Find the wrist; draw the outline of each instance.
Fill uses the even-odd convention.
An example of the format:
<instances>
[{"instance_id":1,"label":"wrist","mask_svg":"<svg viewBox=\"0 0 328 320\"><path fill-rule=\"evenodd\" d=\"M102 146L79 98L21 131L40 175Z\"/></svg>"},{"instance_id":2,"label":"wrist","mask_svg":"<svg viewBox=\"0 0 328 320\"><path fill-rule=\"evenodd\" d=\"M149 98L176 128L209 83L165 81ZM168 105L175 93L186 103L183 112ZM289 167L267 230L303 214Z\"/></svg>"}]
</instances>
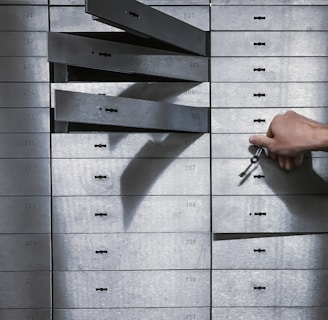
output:
<instances>
[{"instance_id":1,"label":"wrist","mask_svg":"<svg viewBox=\"0 0 328 320\"><path fill-rule=\"evenodd\" d=\"M328 151L328 125L320 125L315 129L314 140L314 147L311 149L314 151Z\"/></svg>"}]
</instances>

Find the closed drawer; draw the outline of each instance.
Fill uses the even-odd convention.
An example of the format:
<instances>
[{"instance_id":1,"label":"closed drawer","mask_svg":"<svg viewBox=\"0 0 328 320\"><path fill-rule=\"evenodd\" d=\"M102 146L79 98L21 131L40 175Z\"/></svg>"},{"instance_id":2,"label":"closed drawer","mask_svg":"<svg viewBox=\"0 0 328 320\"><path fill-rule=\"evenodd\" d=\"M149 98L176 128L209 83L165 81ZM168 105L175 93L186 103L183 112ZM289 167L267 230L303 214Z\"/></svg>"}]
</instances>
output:
<instances>
[{"instance_id":1,"label":"closed drawer","mask_svg":"<svg viewBox=\"0 0 328 320\"><path fill-rule=\"evenodd\" d=\"M322 83L212 83L212 105L218 108L270 108L283 107L287 108L304 107L326 107L328 104L328 98L326 93L328 90L328 85L327 81Z\"/></svg>"},{"instance_id":2,"label":"closed drawer","mask_svg":"<svg viewBox=\"0 0 328 320\"><path fill-rule=\"evenodd\" d=\"M212 4L217 5L264 5L262 4L269 5L323 5L327 4L325 0L245 0L212 0ZM70 0L73 1L75 0Z\"/></svg>"},{"instance_id":3,"label":"closed drawer","mask_svg":"<svg viewBox=\"0 0 328 320\"><path fill-rule=\"evenodd\" d=\"M212 30L279 30L283 31L292 30L309 30L313 31L318 30L328 30L328 6L265 6L262 1L261 6L212 6L212 19L211 26Z\"/></svg>"},{"instance_id":4,"label":"closed drawer","mask_svg":"<svg viewBox=\"0 0 328 320\"><path fill-rule=\"evenodd\" d=\"M212 58L212 81L215 82L319 82L328 80L328 58L324 57L267 57L237 58L224 57L220 58Z\"/></svg>"},{"instance_id":5,"label":"closed drawer","mask_svg":"<svg viewBox=\"0 0 328 320\"><path fill-rule=\"evenodd\" d=\"M121 270L188 269L210 269L210 233L181 233L177 234L173 233L130 233L131 234L83 235L53 235L53 269L57 271L74 270Z\"/></svg>"},{"instance_id":6,"label":"closed drawer","mask_svg":"<svg viewBox=\"0 0 328 320\"><path fill-rule=\"evenodd\" d=\"M45 133L49 132L50 128L49 109L43 108L0 108L0 133Z\"/></svg>"},{"instance_id":7,"label":"closed drawer","mask_svg":"<svg viewBox=\"0 0 328 320\"><path fill-rule=\"evenodd\" d=\"M0 197L0 234L9 233L50 233L50 217L51 213L50 208L50 197Z\"/></svg>"},{"instance_id":8,"label":"closed drawer","mask_svg":"<svg viewBox=\"0 0 328 320\"><path fill-rule=\"evenodd\" d=\"M53 196L70 195L208 195L210 186L209 183L209 159L203 159L130 159L82 160L76 159L72 160L54 159L52 164L53 184Z\"/></svg>"},{"instance_id":9,"label":"closed drawer","mask_svg":"<svg viewBox=\"0 0 328 320\"><path fill-rule=\"evenodd\" d=\"M298 236L281 236L271 237L228 240L218 240L213 242L212 253L213 263L212 265L213 269L240 269L244 270L249 269L294 269L299 270L301 269L324 270L328 269L328 260L325 255L328 237L328 235L302 235Z\"/></svg>"},{"instance_id":10,"label":"closed drawer","mask_svg":"<svg viewBox=\"0 0 328 320\"><path fill-rule=\"evenodd\" d=\"M291 172L286 172L278 168L278 164L270 159L261 159L258 165L242 179L239 174L244 171L249 164L249 160L229 159L215 159L212 161L213 175L213 195L288 195L307 195L326 195L328 192L327 184L328 180L328 158L318 158L314 159L305 159L301 168Z\"/></svg>"},{"instance_id":11,"label":"closed drawer","mask_svg":"<svg viewBox=\"0 0 328 320\"><path fill-rule=\"evenodd\" d=\"M212 295L213 307L228 307L237 306L241 307L245 306L254 307L268 306L283 307L311 307L309 306L322 307L327 306L327 283L328 271L324 270L317 271L293 270L271 270L251 271L241 270L237 271L223 270L213 270L212 275L213 282Z\"/></svg>"},{"instance_id":12,"label":"closed drawer","mask_svg":"<svg viewBox=\"0 0 328 320\"><path fill-rule=\"evenodd\" d=\"M328 225L328 220L326 214L328 211L328 198L325 196L280 196L217 196L213 197L213 233L288 233L293 232L297 233L304 232L326 232Z\"/></svg>"},{"instance_id":13,"label":"closed drawer","mask_svg":"<svg viewBox=\"0 0 328 320\"><path fill-rule=\"evenodd\" d=\"M149 5L207 5L209 4L209 0L140 0L139 2ZM82 0L50 0L50 4L53 5L84 5L86 1Z\"/></svg>"},{"instance_id":14,"label":"closed drawer","mask_svg":"<svg viewBox=\"0 0 328 320\"><path fill-rule=\"evenodd\" d=\"M0 252L0 271L43 271L50 270L50 235L20 235L16 234L6 235L0 234L0 247L2 248Z\"/></svg>"},{"instance_id":15,"label":"closed drawer","mask_svg":"<svg viewBox=\"0 0 328 320\"><path fill-rule=\"evenodd\" d=\"M104 196L90 197L53 197L52 201L53 207L53 233L98 233L121 232L210 232L210 196L149 196L145 197L141 196Z\"/></svg>"},{"instance_id":16,"label":"closed drawer","mask_svg":"<svg viewBox=\"0 0 328 320\"><path fill-rule=\"evenodd\" d=\"M37 195L41 196L46 195L50 195L50 164L49 160L43 159L30 159L32 160L24 159L0 159L0 179L2 182L0 186L0 196L32 196Z\"/></svg>"},{"instance_id":17,"label":"closed drawer","mask_svg":"<svg viewBox=\"0 0 328 320\"><path fill-rule=\"evenodd\" d=\"M211 55L214 56L294 56L328 56L328 36L326 32L267 32L211 32Z\"/></svg>"},{"instance_id":18,"label":"closed drawer","mask_svg":"<svg viewBox=\"0 0 328 320\"><path fill-rule=\"evenodd\" d=\"M19 320L46 320L51 319L51 311L50 309L46 310L34 309L1 309L0 312L0 318L3 320L10 320L14 319Z\"/></svg>"},{"instance_id":19,"label":"closed drawer","mask_svg":"<svg viewBox=\"0 0 328 320\"><path fill-rule=\"evenodd\" d=\"M164 133L112 133L108 134L52 134L52 157L55 158L187 158L209 158L210 151L209 134L204 134Z\"/></svg>"},{"instance_id":20,"label":"closed drawer","mask_svg":"<svg viewBox=\"0 0 328 320\"><path fill-rule=\"evenodd\" d=\"M49 75L47 58L39 57L0 57L0 67L2 71L0 75L0 82L49 82Z\"/></svg>"},{"instance_id":21,"label":"closed drawer","mask_svg":"<svg viewBox=\"0 0 328 320\"><path fill-rule=\"evenodd\" d=\"M53 272L53 288L54 308L106 308L155 307L205 307L210 305L210 271L175 271L126 271L120 272L116 271L98 272Z\"/></svg>"}]
</instances>

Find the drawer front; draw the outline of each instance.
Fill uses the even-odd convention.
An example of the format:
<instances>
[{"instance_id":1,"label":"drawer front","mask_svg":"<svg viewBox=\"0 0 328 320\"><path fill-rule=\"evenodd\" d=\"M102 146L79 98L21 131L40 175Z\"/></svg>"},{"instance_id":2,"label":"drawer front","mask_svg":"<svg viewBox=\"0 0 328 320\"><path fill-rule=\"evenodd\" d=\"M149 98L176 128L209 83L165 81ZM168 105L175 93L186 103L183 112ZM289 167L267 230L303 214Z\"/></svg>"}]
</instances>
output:
<instances>
[{"instance_id":1,"label":"drawer front","mask_svg":"<svg viewBox=\"0 0 328 320\"><path fill-rule=\"evenodd\" d=\"M149 196L145 197L139 196L118 196L92 197L53 197L53 233L98 233L121 232L210 232L210 196Z\"/></svg>"},{"instance_id":2,"label":"drawer front","mask_svg":"<svg viewBox=\"0 0 328 320\"><path fill-rule=\"evenodd\" d=\"M134 159L82 160L76 159L72 160L54 159L52 164L53 166L53 196L70 195L180 195L208 195L210 191L209 174L209 159L203 159Z\"/></svg>"},{"instance_id":3,"label":"drawer front","mask_svg":"<svg viewBox=\"0 0 328 320\"><path fill-rule=\"evenodd\" d=\"M167 233L129 233L131 234L93 235L53 235L53 269L57 271L74 270L122 270L187 269L210 269L210 233L187 233L183 234Z\"/></svg>"},{"instance_id":4,"label":"drawer front","mask_svg":"<svg viewBox=\"0 0 328 320\"><path fill-rule=\"evenodd\" d=\"M212 103L215 108L269 108L284 107L288 108L303 107L326 107L328 104L328 98L326 93L328 90L328 82L323 83L212 83Z\"/></svg>"},{"instance_id":5,"label":"drawer front","mask_svg":"<svg viewBox=\"0 0 328 320\"><path fill-rule=\"evenodd\" d=\"M120 272L116 271L98 272L53 272L54 290L54 308L111 308L150 307L205 307L210 305L210 271L189 271L126 271Z\"/></svg>"},{"instance_id":6,"label":"drawer front","mask_svg":"<svg viewBox=\"0 0 328 320\"><path fill-rule=\"evenodd\" d=\"M215 82L320 82L328 80L328 58L324 57L258 57L243 58L227 57L212 58L212 81Z\"/></svg>"},{"instance_id":7,"label":"drawer front","mask_svg":"<svg viewBox=\"0 0 328 320\"><path fill-rule=\"evenodd\" d=\"M0 234L0 246L2 249L0 252L0 272L5 271L43 271L50 270L50 235L20 235L14 234L8 235Z\"/></svg>"},{"instance_id":8,"label":"drawer front","mask_svg":"<svg viewBox=\"0 0 328 320\"><path fill-rule=\"evenodd\" d=\"M212 6L212 19L211 26L212 30L279 30L283 31L294 30L314 31L319 30L328 30L328 6L265 6L262 1L261 6Z\"/></svg>"},{"instance_id":9,"label":"drawer front","mask_svg":"<svg viewBox=\"0 0 328 320\"><path fill-rule=\"evenodd\" d=\"M209 0L140 0L139 2L149 5L209 5ZM50 0L50 4L53 5L84 5L86 1L82 0Z\"/></svg>"},{"instance_id":10,"label":"drawer front","mask_svg":"<svg viewBox=\"0 0 328 320\"><path fill-rule=\"evenodd\" d=\"M51 305L50 301L51 291L50 287L51 275L49 271L39 271L37 272L0 272L0 284L2 293L2 297L0 303L0 308L5 309L50 309Z\"/></svg>"},{"instance_id":11,"label":"drawer front","mask_svg":"<svg viewBox=\"0 0 328 320\"><path fill-rule=\"evenodd\" d=\"M0 310L0 318L3 320L14 320L12 319L19 320L40 320L51 319L51 310L31 309L21 309L23 310L17 309L4 309Z\"/></svg>"},{"instance_id":12,"label":"drawer front","mask_svg":"<svg viewBox=\"0 0 328 320\"><path fill-rule=\"evenodd\" d=\"M0 179L2 182L0 186L0 196L38 196L50 195L50 165L49 160L43 159L30 159L32 160L24 159L0 159Z\"/></svg>"},{"instance_id":13,"label":"drawer front","mask_svg":"<svg viewBox=\"0 0 328 320\"><path fill-rule=\"evenodd\" d=\"M270 32L211 32L211 55L214 56L296 56L327 56L328 52L328 36L326 32Z\"/></svg>"},{"instance_id":14,"label":"drawer front","mask_svg":"<svg viewBox=\"0 0 328 320\"><path fill-rule=\"evenodd\" d=\"M273 196L219 196L213 197L213 233L268 233L311 232L326 232L328 225L328 220L326 214L328 211L328 198L325 196L283 196L279 195L279 197Z\"/></svg>"},{"instance_id":15,"label":"drawer front","mask_svg":"<svg viewBox=\"0 0 328 320\"><path fill-rule=\"evenodd\" d=\"M317 158L315 159L305 159L302 167L292 172L287 172L279 169L276 163L270 159L261 159L259 164L246 177L242 178L238 175L244 171L249 164L249 160L243 159L215 159L212 161L213 175L213 195L288 195L286 194L295 195L300 194L317 195L326 195L328 192L327 184L328 180L328 158Z\"/></svg>"},{"instance_id":16,"label":"drawer front","mask_svg":"<svg viewBox=\"0 0 328 320\"><path fill-rule=\"evenodd\" d=\"M39 133L43 132L45 133L49 132L50 128L49 109L43 108L0 108L0 133Z\"/></svg>"},{"instance_id":17,"label":"drawer front","mask_svg":"<svg viewBox=\"0 0 328 320\"><path fill-rule=\"evenodd\" d=\"M0 197L0 234L9 233L50 233L50 217L51 213L50 206L50 197Z\"/></svg>"},{"instance_id":18,"label":"drawer front","mask_svg":"<svg viewBox=\"0 0 328 320\"><path fill-rule=\"evenodd\" d=\"M323 5L327 4L326 0L245 0L212 0L212 4L217 5L239 5L237 6L244 5L262 5L263 7L263 4L268 5L285 5L283 6L290 5ZM75 0L65 0L67 1L73 1Z\"/></svg>"},{"instance_id":19,"label":"drawer front","mask_svg":"<svg viewBox=\"0 0 328 320\"><path fill-rule=\"evenodd\" d=\"M265 237L264 238L225 240L214 241L212 253L213 263L213 269L239 269L243 270L250 269L295 269L326 270L328 266L328 260L325 255L327 245L328 235L303 235L299 236Z\"/></svg>"},{"instance_id":20,"label":"drawer front","mask_svg":"<svg viewBox=\"0 0 328 320\"><path fill-rule=\"evenodd\" d=\"M268 306L283 307L327 307L327 289L328 271L324 270L318 271L278 270L250 271L242 270L238 271L220 270L214 270L212 273L213 284L212 293L214 307L233 307L237 306L241 307L245 306L254 307Z\"/></svg>"},{"instance_id":21,"label":"drawer front","mask_svg":"<svg viewBox=\"0 0 328 320\"><path fill-rule=\"evenodd\" d=\"M177 133L122 133L99 134L52 134L52 157L56 158L156 158L209 158L210 152L209 134Z\"/></svg>"}]
</instances>

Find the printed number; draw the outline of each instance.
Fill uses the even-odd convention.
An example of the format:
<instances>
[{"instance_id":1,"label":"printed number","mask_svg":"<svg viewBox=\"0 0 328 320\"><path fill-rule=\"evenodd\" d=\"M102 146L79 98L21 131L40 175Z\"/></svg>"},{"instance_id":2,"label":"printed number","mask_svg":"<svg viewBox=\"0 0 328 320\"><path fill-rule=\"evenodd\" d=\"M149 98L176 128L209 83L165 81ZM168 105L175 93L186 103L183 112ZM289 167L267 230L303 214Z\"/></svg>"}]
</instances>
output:
<instances>
[{"instance_id":1,"label":"printed number","mask_svg":"<svg viewBox=\"0 0 328 320\"><path fill-rule=\"evenodd\" d=\"M196 165L185 165L185 171L195 171Z\"/></svg>"},{"instance_id":2,"label":"printed number","mask_svg":"<svg viewBox=\"0 0 328 320\"><path fill-rule=\"evenodd\" d=\"M196 207L196 203L191 201L187 201L186 203L186 207L191 208L192 207Z\"/></svg>"},{"instance_id":3,"label":"printed number","mask_svg":"<svg viewBox=\"0 0 328 320\"><path fill-rule=\"evenodd\" d=\"M195 17L195 13L193 12L185 12L184 15L184 19L190 19Z\"/></svg>"},{"instance_id":4,"label":"printed number","mask_svg":"<svg viewBox=\"0 0 328 320\"><path fill-rule=\"evenodd\" d=\"M35 141L33 140L25 140L24 143L25 146L35 146Z\"/></svg>"},{"instance_id":5,"label":"printed number","mask_svg":"<svg viewBox=\"0 0 328 320\"><path fill-rule=\"evenodd\" d=\"M24 40L26 41L23 43L28 44L33 44L34 43L34 39L28 38Z\"/></svg>"},{"instance_id":6,"label":"printed number","mask_svg":"<svg viewBox=\"0 0 328 320\"><path fill-rule=\"evenodd\" d=\"M29 172L36 171L38 169L37 165L26 165L24 169L26 171L24 172Z\"/></svg>"},{"instance_id":7,"label":"printed number","mask_svg":"<svg viewBox=\"0 0 328 320\"><path fill-rule=\"evenodd\" d=\"M197 280L198 279L194 276L189 276L185 278L186 282L196 282Z\"/></svg>"},{"instance_id":8,"label":"printed number","mask_svg":"<svg viewBox=\"0 0 328 320\"><path fill-rule=\"evenodd\" d=\"M185 320L192 320L196 319L196 315L194 314L187 314L185 318Z\"/></svg>"},{"instance_id":9,"label":"printed number","mask_svg":"<svg viewBox=\"0 0 328 320\"><path fill-rule=\"evenodd\" d=\"M196 113L192 113L192 119L200 120L201 116L200 118L200 114Z\"/></svg>"},{"instance_id":10,"label":"printed number","mask_svg":"<svg viewBox=\"0 0 328 320\"><path fill-rule=\"evenodd\" d=\"M25 64L24 66L24 70L33 70L34 69L34 65L30 63L31 64Z\"/></svg>"},{"instance_id":11,"label":"printed number","mask_svg":"<svg viewBox=\"0 0 328 320\"><path fill-rule=\"evenodd\" d=\"M194 245L198 242L197 241L196 239L187 239L186 241L185 239L185 244L188 245Z\"/></svg>"},{"instance_id":12,"label":"printed number","mask_svg":"<svg viewBox=\"0 0 328 320\"><path fill-rule=\"evenodd\" d=\"M25 203L25 209L35 209L36 208L35 204L31 203Z\"/></svg>"},{"instance_id":13,"label":"printed number","mask_svg":"<svg viewBox=\"0 0 328 320\"><path fill-rule=\"evenodd\" d=\"M30 247L32 247L37 246L37 242L35 241L26 241L25 244L25 246Z\"/></svg>"},{"instance_id":14,"label":"printed number","mask_svg":"<svg viewBox=\"0 0 328 320\"><path fill-rule=\"evenodd\" d=\"M193 68L200 68L200 64L195 62L191 62L190 66Z\"/></svg>"},{"instance_id":15,"label":"printed number","mask_svg":"<svg viewBox=\"0 0 328 320\"><path fill-rule=\"evenodd\" d=\"M33 12L26 12L23 14L23 18L25 19L29 19L34 17L35 13Z\"/></svg>"}]
</instances>

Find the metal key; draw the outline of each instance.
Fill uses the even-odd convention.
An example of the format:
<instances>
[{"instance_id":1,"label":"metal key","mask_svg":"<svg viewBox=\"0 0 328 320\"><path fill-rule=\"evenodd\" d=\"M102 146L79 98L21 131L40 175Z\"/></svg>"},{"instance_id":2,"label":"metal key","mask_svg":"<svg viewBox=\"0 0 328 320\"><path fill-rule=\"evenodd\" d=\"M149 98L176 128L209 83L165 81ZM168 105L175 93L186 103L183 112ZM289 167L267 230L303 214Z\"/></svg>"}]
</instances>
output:
<instances>
[{"instance_id":1,"label":"metal key","mask_svg":"<svg viewBox=\"0 0 328 320\"><path fill-rule=\"evenodd\" d=\"M246 169L241 173L239 175L240 177L244 177L251 167L259 161L259 158L263 150L263 148L262 147L258 147L258 148L255 153L253 157L250 159L250 163Z\"/></svg>"}]
</instances>

